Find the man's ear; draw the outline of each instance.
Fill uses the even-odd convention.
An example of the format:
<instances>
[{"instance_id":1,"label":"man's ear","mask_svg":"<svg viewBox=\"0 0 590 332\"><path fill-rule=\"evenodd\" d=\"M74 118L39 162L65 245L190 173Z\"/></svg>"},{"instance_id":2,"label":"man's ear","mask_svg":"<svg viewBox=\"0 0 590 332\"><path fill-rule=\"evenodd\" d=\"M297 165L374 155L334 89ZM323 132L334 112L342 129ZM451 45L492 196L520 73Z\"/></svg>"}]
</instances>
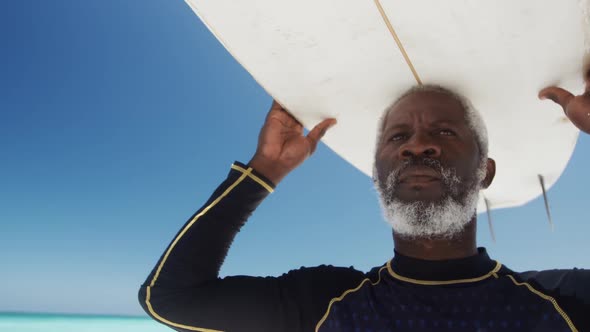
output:
<instances>
[{"instance_id":1,"label":"man's ear","mask_svg":"<svg viewBox=\"0 0 590 332\"><path fill-rule=\"evenodd\" d=\"M496 166L495 162L492 158L488 158L486 164L486 175L481 184L483 189L487 189L491 184L495 176L496 170Z\"/></svg>"}]
</instances>

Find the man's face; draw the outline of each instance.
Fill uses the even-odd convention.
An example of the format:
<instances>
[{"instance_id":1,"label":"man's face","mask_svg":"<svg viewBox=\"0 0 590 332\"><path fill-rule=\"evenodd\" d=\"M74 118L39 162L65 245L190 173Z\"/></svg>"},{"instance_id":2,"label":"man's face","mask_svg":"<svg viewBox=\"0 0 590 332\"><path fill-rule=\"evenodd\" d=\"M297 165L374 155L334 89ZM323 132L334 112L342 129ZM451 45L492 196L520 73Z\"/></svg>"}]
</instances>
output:
<instances>
[{"instance_id":1,"label":"man's face","mask_svg":"<svg viewBox=\"0 0 590 332\"><path fill-rule=\"evenodd\" d=\"M462 213L471 215L457 218L471 219L485 168L482 168L479 148L472 129L468 126L462 104L454 98L440 92L421 91L406 96L391 109L384 121L383 132L377 146L375 167L379 189L383 203L388 204L391 211L395 208L395 215L399 219L399 210L411 210L413 220L401 222L408 224L424 224L433 219L448 219L457 214L449 205L455 205L454 210L463 209ZM453 223L459 225L456 221L431 221L439 224L434 229L426 229L416 233L433 235L438 232L444 232L445 225ZM468 220L461 220L459 224L463 226ZM396 220L393 225L401 221Z\"/></svg>"},{"instance_id":2,"label":"man's face","mask_svg":"<svg viewBox=\"0 0 590 332\"><path fill-rule=\"evenodd\" d=\"M465 112L460 102L445 94L434 92L417 92L404 98L390 111L385 120L381 139L377 146L377 152L375 166L378 173L380 183L386 183L386 179L392 172L398 172L395 197L407 202L416 201L434 202L442 199L445 193L440 166L447 169L454 169L455 176L464 180L474 180L480 160L478 147L472 130L468 125L465 118ZM426 165L419 165L425 161Z\"/></svg>"}]
</instances>

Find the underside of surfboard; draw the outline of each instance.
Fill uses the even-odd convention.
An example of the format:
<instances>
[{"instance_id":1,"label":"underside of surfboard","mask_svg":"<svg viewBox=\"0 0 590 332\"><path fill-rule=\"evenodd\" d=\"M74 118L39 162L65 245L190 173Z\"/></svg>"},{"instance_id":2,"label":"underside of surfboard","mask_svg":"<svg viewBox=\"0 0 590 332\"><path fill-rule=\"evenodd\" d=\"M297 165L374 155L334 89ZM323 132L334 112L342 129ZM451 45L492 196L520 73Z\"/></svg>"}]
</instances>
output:
<instances>
[{"instance_id":1,"label":"underside of surfboard","mask_svg":"<svg viewBox=\"0 0 590 332\"><path fill-rule=\"evenodd\" d=\"M579 93L582 87L582 72L590 50L590 0L498 0L490 1L468 0L371 0L355 1L315 0L286 1L266 0L241 1L225 0L185 0L236 60L243 65L260 85L308 128L327 117L336 117L339 123L324 137L324 142L344 159L371 177L377 125L381 114L402 92L419 83L437 84L453 89L467 96L482 114L488 127L491 157L497 161L497 175L491 187L483 192L478 209L485 210L484 196L491 209L521 205L541 195L540 174L547 189L554 184L565 168L575 147L578 132L555 106L537 99L540 88L555 84Z\"/></svg>"}]
</instances>

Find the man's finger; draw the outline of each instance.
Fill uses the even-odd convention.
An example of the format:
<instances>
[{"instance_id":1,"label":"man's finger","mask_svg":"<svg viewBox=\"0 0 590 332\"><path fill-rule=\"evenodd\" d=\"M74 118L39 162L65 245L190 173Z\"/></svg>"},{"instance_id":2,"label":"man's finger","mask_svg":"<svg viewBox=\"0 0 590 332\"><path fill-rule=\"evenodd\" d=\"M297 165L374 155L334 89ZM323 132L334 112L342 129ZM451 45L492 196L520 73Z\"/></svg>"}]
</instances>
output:
<instances>
[{"instance_id":1,"label":"man's finger","mask_svg":"<svg viewBox=\"0 0 590 332\"><path fill-rule=\"evenodd\" d=\"M280 120L282 124L290 128L299 128L303 129L303 125L291 114L274 99L270 109L267 115L267 121L271 116Z\"/></svg>"},{"instance_id":2,"label":"man's finger","mask_svg":"<svg viewBox=\"0 0 590 332\"><path fill-rule=\"evenodd\" d=\"M336 124L337 120L333 118L327 119L317 125L308 133L307 138L311 144L311 153L314 152L318 143L325 134L329 128Z\"/></svg>"},{"instance_id":3,"label":"man's finger","mask_svg":"<svg viewBox=\"0 0 590 332\"><path fill-rule=\"evenodd\" d=\"M271 104L271 109L276 109L280 110L283 109L281 105L275 100L273 98L272 106Z\"/></svg>"},{"instance_id":4,"label":"man's finger","mask_svg":"<svg viewBox=\"0 0 590 332\"><path fill-rule=\"evenodd\" d=\"M558 87L549 87L540 91L539 96L540 99L549 99L558 104L565 110L570 101L575 97L573 94L568 91Z\"/></svg>"},{"instance_id":5,"label":"man's finger","mask_svg":"<svg viewBox=\"0 0 590 332\"><path fill-rule=\"evenodd\" d=\"M286 112L286 110L275 100L273 100L273 101L268 114L269 115L276 112Z\"/></svg>"}]
</instances>

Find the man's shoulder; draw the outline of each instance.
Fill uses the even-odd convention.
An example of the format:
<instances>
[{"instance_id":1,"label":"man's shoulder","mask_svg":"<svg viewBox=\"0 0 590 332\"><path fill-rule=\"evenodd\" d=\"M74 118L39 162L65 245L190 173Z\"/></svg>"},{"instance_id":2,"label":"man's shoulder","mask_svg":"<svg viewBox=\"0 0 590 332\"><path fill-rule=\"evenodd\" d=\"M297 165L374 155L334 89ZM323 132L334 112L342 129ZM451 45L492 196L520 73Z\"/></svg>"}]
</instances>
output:
<instances>
[{"instance_id":1,"label":"man's shoulder","mask_svg":"<svg viewBox=\"0 0 590 332\"><path fill-rule=\"evenodd\" d=\"M279 278L301 278L305 279L312 278L317 281L319 281L325 278L331 279L336 278L341 279L362 280L365 278L370 278L377 275L380 268L384 266L384 265L373 267L367 272L362 271L352 266L347 267L322 264L317 266L308 267L302 266L300 268L291 270L284 274Z\"/></svg>"},{"instance_id":2,"label":"man's shoulder","mask_svg":"<svg viewBox=\"0 0 590 332\"><path fill-rule=\"evenodd\" d=\"M347 267L328 265L320 265L311 267L303 267L291 270L278 278L282 290L287 293L297 300L304 312L302 316L309 317L305 320L312 322L314 326L324 315L329 304L332 300L341 296L347 292L358 287L365 279L369 278L372 280L376 278L375 267L368 272L364 272L357 269L352 266Z\"/></svg>"},{"instance_id":3,"label":"man's shoulder","mask_svg":"<svg viewBox=\"0 0 590 332\"><path fill-rule=\"evenodd\" d=\"M586 286L585 289L590 294L590 287L588 287L590 280L590 270L586 269L572 268L574 269L556 269L535 271L513 272L513 274L523 281L536 283L547 289L569 288L569 286Z\"/></svg>"},{"instance_id":4,"label":"man's shoulder","mask_svg":"<svg viewBox=\"0 0 590 332\"><path fill-rule=\"evenodd\" d=\"M571 290L576 289L579 293L580 291L585 292L586 297L590 299L590 270L577 268L567 269L533 270L521 272L514 271L504 266L498 273L513 276L517 282L525 282L531 284L538 285L547 290Z\"/></svg>"},{"instance_id":5,"label":"man's shoulder","mask_svg":"<svg viewBox=\"0 0 590 332\"><path fill-rule=\"evenodd\" d=\"M573 268L571 269L556 269L535 271L515 272L510 272L514 277L516 282L522 284L526 283L534 289L539 291L545 294L556 298L567 299L567 301L573 301L590 309L590 270L586 269Z\"/></svg>"},{"instance_id":6,"label":"man's shoulder","mask_svg":"<svg viewBox=\"0 0 590 332\"><path fill-rule=\"evenodd\" d=\"M379 274L385 264L371 268L367 272L362 271L352 266L347 267L330 265L322 265L310 267L301 267L298 269L294 269L280 276L279 279L304 286L313 288L318 287L327 287L336 290L342 290L355 287L360 284L363 280L368 279L372 281L379 279Z\"/></svg>"},{"instance_id":7,"label":"man's shoulder","mask_svg":"<svg viewBox=\"0 0 590 332\"><path fill-rule=\"evenodd\" d=\"M515 278L520 280L522 284L526 283L535 290L551 298L545 298L555 302L568 314L580 331L585 331L590 330L590 320L587 315L590 310L590 270L574 268L572 269L557 269L537 271L527 271L514 274Z\"/></svg>"}]
</instances>

